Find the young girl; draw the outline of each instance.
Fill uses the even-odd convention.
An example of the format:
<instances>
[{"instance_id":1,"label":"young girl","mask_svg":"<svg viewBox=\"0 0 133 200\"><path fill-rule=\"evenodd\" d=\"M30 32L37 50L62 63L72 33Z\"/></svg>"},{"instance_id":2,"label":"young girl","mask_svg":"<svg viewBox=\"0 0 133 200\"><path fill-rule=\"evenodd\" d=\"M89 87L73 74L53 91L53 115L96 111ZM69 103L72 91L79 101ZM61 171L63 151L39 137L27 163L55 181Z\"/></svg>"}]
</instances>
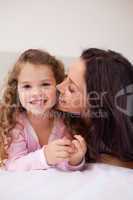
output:
<instances>
[{"instance_id":1,"label":"young girl","mask_svg":"<svg viewBox=\"0 0 133 200\"><path fill-rule=\"evenodd\" d=\"M76 134L73 138L61 120L62 119L50 115L56 102L56 84L59 84L64 78L64 69L62 64L57 59L46 52L35 49L29 49L21 55L9 75L6 87L5 88L1 104L0 121L0 157L1 165L4 169L13 171L22 170L28 170L47 169L51 167L56 167L65 170L78 170L82 168L85 162L84 158L86 151L86 145L84 139L80 136Z\"/></svg>"}]
</instances>

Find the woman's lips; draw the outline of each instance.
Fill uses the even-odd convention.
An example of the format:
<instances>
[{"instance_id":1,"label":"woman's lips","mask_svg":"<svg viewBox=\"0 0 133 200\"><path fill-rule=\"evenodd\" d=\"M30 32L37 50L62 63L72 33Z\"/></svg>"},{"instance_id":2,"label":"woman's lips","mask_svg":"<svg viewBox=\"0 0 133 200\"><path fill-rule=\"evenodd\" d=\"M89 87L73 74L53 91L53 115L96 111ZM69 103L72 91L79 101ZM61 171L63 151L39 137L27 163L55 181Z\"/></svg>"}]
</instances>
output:
<instances>
[{"instance_id":1,"label":"woman's lips","mask_svg":"<svg viewBox=\"0 0 133 200\"><path fill-rule=\"evenodd\" d=\"M66 103L64 99L60 97L59 99L59 103L64 104Z\"/></svg>"}]
</instances>

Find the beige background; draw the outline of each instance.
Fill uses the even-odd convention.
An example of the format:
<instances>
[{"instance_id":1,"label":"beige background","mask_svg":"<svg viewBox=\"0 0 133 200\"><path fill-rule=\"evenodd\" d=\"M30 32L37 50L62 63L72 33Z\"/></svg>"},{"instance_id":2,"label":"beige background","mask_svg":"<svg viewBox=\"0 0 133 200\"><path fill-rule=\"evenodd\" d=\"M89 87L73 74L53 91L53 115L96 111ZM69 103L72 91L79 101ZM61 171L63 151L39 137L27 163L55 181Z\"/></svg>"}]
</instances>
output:
<instances>
[{"instance_id":1,"label":"beige background","mask_svg":"<svg viewBox=\"0 0 133 200\"><path fill-rule=\"evenodd\" d=\"M67 67L71 58L79 56L83 49L89 47L110 48L119 51L133 61L133 0L57 0L22 0L24 1L16 0L0 0L0 85L8 69L15 61L17 54L29 48L41 48L47 50L56 55L60 56L64 59Z\"/></svg>"}]
</instances>

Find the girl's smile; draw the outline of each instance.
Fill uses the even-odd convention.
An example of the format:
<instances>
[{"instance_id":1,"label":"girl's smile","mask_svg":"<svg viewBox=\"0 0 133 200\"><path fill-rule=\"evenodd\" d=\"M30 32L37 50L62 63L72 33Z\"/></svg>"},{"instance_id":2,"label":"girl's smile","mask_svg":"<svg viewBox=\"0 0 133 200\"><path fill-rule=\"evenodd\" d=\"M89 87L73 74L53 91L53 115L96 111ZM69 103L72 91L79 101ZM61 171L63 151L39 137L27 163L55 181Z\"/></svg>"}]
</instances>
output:
<instances>
[{"instance_id":1,"label":"girl's smile","mask_svg":"<svg viewBox=\"0 0 133 200\"><path fill-rule=\"evenodd\" d=\"M45 112L49 110L55 105L56 101L56 81L54 77L54 75L50 67L46 65L41 65L36 67L33 65L29 63L26 63L23 67L20 74L18 78L18 93L20 102L25 109L29 112L36 114L40 114Z\"/></svg>"}]
</instances>

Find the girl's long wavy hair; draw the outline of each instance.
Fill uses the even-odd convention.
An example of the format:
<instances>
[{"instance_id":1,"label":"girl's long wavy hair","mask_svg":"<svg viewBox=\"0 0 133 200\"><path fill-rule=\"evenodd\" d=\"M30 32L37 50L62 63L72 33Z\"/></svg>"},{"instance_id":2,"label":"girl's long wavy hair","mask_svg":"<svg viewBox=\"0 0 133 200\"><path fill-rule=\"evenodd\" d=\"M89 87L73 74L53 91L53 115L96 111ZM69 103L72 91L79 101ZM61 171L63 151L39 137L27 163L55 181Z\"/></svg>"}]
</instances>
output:
<instances>
[{"instance_id":1,"label":"girl's long wavy hair","mask_svg":"<svg viewBox=\"0 0 133 200\"><path fill-rule=\"evenodd\" d=\"M2 96L0 104L0 165L3 165L4 161L4 160L8 158L7 150L12 140L11 130L16 126L18 113L25 112L25 110L22 106L18 98L18 93L17 89L18 81L18 77L21 71L21 70L25 63L30 63L36 66L37 67L40 65L46 65L50 67L53 72L57 84L58 84L63 81L65 75L64 71L64 67L61 61L58 60L47 52L37 49L29 49L22 53L15 64L12 69L9 73L4 87L2 91Z\"/></svg>"},{"instance_id":2,"label":"girl's long wavy hair","mask_svg":"<svg viewBox=\"0 0 133 200\"><path fill-rule=\"evenodd\" d=\"M88 112L86 111L85 121L82 117L77 117L71 116L66 122L71 129L79 132L84 137L86 141L88 146L88 150L86 156L86 160L88 161L92 160L97 161L100 157L100 153L105 153L113 155L123 161L133 161L133 65L124 57L120 54L116 52L110 50L106 50L91 48L86 50L82 52L81 59L84 61L86 69L85 76L87 95L88 93ZM88 124L86 123L88 120Z\"/></svg>"}]
</instances>

